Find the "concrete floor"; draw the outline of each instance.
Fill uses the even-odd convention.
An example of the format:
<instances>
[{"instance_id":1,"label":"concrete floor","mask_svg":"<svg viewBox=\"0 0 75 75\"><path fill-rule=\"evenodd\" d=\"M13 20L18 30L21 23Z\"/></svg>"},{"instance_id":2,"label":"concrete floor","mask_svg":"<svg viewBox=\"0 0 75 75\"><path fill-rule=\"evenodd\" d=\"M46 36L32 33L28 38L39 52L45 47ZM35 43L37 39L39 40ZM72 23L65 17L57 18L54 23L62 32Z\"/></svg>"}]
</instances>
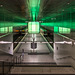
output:
<instances>
[{"instance_id":1,"label":"concrete floor","mask_svg":"<svg viewBox=\"0 0 75 75\"><path fill-rule=\"evenodd\" d=\"M17 53L14 54L14 56L20 57L21 54L22 56L22 50L23 48L25 53L24 56L24 60L21 62L54 62L53 57L48 48L46 44L39 43L37 44L37 48L35 50L40 53L50 53L48 54L43 54L33 55L29 55L28 52L32 52L30 51L34 49L31 49L31 43L25 43L23 44L22 44L17 52ZM12 56L6 54L2 55L4 54L0 55L0 60L6 60L9 61L7 60L11 61L11 58ZM45 42L45 41L41 35L39 34L34 35L37 36L36 37L36 41L39 41L37 42L41 41ZM29 34L26 36L24 41L28 41L26 42L31 41L32 41L32 37L33 35L31 34ZM29 37L29 38L28 39L28 37Z\"/></svg>"},{"instance_id":2,"label":"concrete floor","mask_svg":"<svg viewBox=\"0 0 75 75\"><path fill-rule=\"evenodd\" d=\"M14 54L18 56L22 55L22 49L24 49L24 54L25 52L24 56L24 60L21 62L54 62L53 57L48 48L46 44L42 43L38 43L37 46L38 47L34 50L38 53L50 53L48 54L40 54L36 55L38 54L32 55L27 54L33 50L32 48L31 50L31 43L25 43L23 44L22 44L17 52L17 53ZM33 35L36 37L35 41L41 42L39 41L45 42L45 41L41 35L39 34L37 34ZM32 41L32 36L33 36L32 34L28 34L25 38L24 42L25 41L27 42L30 41L28 42Z\"/></svg>"},{"instance_id":3,"label":"concrete floor","mask_svg":"<svg viewBox=\"0 0 75 75\"><path fill-rule=\"evenodd\" d=\"M37 52L41 52L45 53L46 52L50 52L46 44L42 43L37 43L37 48L35 49ZM25 43L23 44L22 44L17 52L22 52L22 49L24 49L24 52L29 52L34 49L31 48L31 43ZM34 34L35 38L36 37L35 41L40 42L45 42L45 41L41 35L39 34ZM33 41L32 36L34 35L32 34L28 34L25 38L25 40L23 41L28 42Z\"/></svg>"},{"instance_id":4,"label":"concrete floor","mask_svg":"<svg viewBox=\"0 0 75 75\"><path fill-rule=\"evenodd\" d=\"M27 54L32 50L31 47L31 43L25 43L21 45L19 49L14 55L15 56L20 57L21 54L22 56L22 49L24 49L24 58L22 62L23 63L35 63L33 64L38 63L44 63L42 64L47 63L55 63L54 59L53 58L53 54L51 53L50 52L47 46L47 44L38 43L37 46L36 51L40 53L42 52L47 53L47 52L50 54L40 54L36 55L38 54L31 55ZM75 71L73 67L57 67L59 66L55 67L50 67L52 66L48 67L16 67L12 68L10 73L13 74L75 74ZM0 60L4 60L2 59L9 61L11 61L11 58L13 56L7 55L3 54L5 55L0 55ZM39 41L45 42L45 41L41 35L39 34L37 34L36 37L36 41L41 42ZM25 38L24 42L25 41L28 42L32 41L32 37L31 39L32 35L33 34L28 34ZM6 60L9 59L10 59L10 60Z\"/></svg>"},{"instance_id":5,"label":"concrete floor","mask_svg":"<svg viewBox=\"0 0 75 75\"><path fill-rule=\"evenodd\" d=\"M24 55L24 58L22 62L27 63L25 62L32 63L39 63L37 62L46 63L54 63L55 61L54 62L52 54L48 54L38 55L28 55L26 52ZM22 54L20 53L16 54L14 55L20 56Z\"/></svg>"}]
</instances>

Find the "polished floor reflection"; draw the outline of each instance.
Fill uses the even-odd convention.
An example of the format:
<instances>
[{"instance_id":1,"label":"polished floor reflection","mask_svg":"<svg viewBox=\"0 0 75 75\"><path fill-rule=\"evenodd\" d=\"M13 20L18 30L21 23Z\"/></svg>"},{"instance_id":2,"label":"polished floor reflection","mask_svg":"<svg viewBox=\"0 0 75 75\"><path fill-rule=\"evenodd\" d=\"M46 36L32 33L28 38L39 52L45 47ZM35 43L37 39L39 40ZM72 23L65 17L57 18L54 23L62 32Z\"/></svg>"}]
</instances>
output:
<instances>
[{"instance_id":1,"label":"polished floor reflection","mask_svg":"<svg viewBox=\"0 0 75 75\"><path fill-rule=\"evenodd\" d=\"M31 48L31 43L23 43L23 44L21 44L20 48L19 48L19 50L17 50L17 52L14 54L18 56L22 54L22 49L24 49L24 60L22 62L42 62L43 63L45 62L48 63L48 62L54 62L53 58L52 53L51 54L47 46L47 44L44 43L37 43L37 48L36 49L34 49L34 52L35 52L34 54L31 55L27 53L32 53L33 49ZM45 39L41 36L41 34L29 34L27 35L24 40L25 42L30 42L30 41L33 41L33 37L35 37L35 41L37 41L37 42L45 42ZM36 53L36 54L35 54Z\"/></svg>"},{"instance_id":2,"label":"polished floor reflection","mask_svg":"<svg viewBox=\"0 0 75 75\"><path fill-rule=\"evenodd\" d=\"M33 41L33 35L35 37L35 41L40 42L45 42L44 38L39 34L36 34L32 35L34 34L29 34L25 37L24 41L26 42L30 42ZM37 48L35 50L36 52L41 53L50 53L49 48L48 50L47 44L41 43L37 43ZM18 51L16 52L22 52L22 49L24 49L24 52L28 52L27 53L31 51L32 50L33 50L31 47L31 43L25 43L21 44L21 45Z\"/></svg>"}]
</instances>

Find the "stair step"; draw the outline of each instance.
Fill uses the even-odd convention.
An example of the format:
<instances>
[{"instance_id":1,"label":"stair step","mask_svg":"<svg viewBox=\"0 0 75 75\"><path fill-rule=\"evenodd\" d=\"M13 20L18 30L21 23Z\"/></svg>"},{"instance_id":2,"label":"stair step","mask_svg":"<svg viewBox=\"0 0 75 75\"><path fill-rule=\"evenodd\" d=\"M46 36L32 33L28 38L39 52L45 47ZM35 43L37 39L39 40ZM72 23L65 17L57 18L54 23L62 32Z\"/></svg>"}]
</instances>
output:
<instances>
[{"instance_id":1,"label":"stair step","mask_svg":"<svg viewBox=\"0 0 75 75\"><path fill-rule=\"evenodd\" d=\"M71 67L60 67L56 66L58 67L16 67L12 68L10 74L47 74L45 75L50 74L63 74L61 75L65 74L67 75L68 74L75 74L75 70Z\"/></svg>"},{"instance_id":2,"label":"stair step","mask_svg":"<svg viewBox=\"0 0 75 75\"><path fill-rule=\"evenodd\" d=\"M49 64L50 65L54 64L52 65L56 64L55 65L57 64L54 62L22 62L20 63L13 63L16 64L21 64L19 65L25 64L25 65L29 64L30 66L30 64L35 65L44 65L42 64L47 65Z\"/></svg>"},{"instance_id":3,"label":"stair step","mask_svg":"<svg viewBox=\"0 0 75 75\"><path fill-rule=\"evenodd\" d=\"M48 65L42 64L43 65L39 64L40 65L36 64L32 65L34 64L25 64L27 65L23 64L21 65L13 65L16 67L73 67L69 65L58 65L46 64Z\"/></svg>"}]
</instances>

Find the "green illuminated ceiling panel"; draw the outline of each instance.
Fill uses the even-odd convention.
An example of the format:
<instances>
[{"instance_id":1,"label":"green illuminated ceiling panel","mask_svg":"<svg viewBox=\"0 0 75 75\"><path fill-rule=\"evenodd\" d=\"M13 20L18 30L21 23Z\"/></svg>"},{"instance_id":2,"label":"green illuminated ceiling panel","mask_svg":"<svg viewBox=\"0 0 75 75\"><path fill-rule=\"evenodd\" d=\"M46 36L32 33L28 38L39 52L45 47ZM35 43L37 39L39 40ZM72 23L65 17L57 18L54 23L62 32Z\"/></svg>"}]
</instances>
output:
<instances>
[{"instance_id":1,"label":"green illuminated ceiling panel","mask_svg":"<svg viewBox=\"0 0 75 75\"><path fill-rule=\"evenodd\" d=\"M71 30L70 28L58 27L55 26L54 28L54 32L57 33L66 34L70 34Z\"/></svg>"},{"instance_id":2,"label":"green illuminated ceiling panel","mask_svg":"<svg viewBox=\"0 0 75 75\"><path fill-rule=\"evenodd\" d=\"M4 31L5 33L4 28L0 28L0 33L4 33Z\"/></svg>"},{"instance_id":3,"label":"green illuminated ceiling panel","mask_svg":"<svg viewBox=\"0 0 75 75\"><path fill-rule=\"evenodd\" d=\"M9 27L9 32L13 32L13 27Z\"/></svg>"},{"instance_id":4,"label":"green illuminated ceiling panel","mask_svg":"<svg viewBox=\"0 0 75 75\"><path fill-rule=\"evenodd\" d=\"M59 33L66 34L68 34L72 31L70 30L72 29L68 28L59 27Z\"/></svg>"},{"instance_id":5,"label":"green illuminated ceiling panel","mask_svg":"<svg viewBox=\"0 0 75 75\"><path fill-rule=\"evenodd\" d=\"M8 33L13 32L13 27L4 27L0 28L0 33Z\"/></svg>"},{"instance_id":6,"label":"green illuminated ceiling panel","mask_svg":"<svg viewBox=\"0 0 75 75\"><path fill-rule=\"evenodd\" d=\"M28 25L28 32L31 33L39 33L40 31L40 29L39 22L29 22Z\"/></svg>"},{"instance_id":7,"label":"green illuminated ceiling panel","mask_svg":"<svg viewBox=\"0 0 75 75\"><path fill-rule=\"evenodd\" d=\"M8 27L4 27L4 32L7 33L8 31Z\"/></svg>"},{"instance_id":8,"label":"green illuminated ceiling panel","mask_svg":"<svg viewBox=\"0 0 75 75\"><path fill-rule=\"evenodd\" d=\"M32 16L33 21L35 21L39 13L40 4L40 0L28 0L28 6L30 14L31 18Z\"/></svg>"},{"instance_id":9,"label":"green illuminated ceiling panel","mask_svg":"<svg viewBox=\"0 0 75 75\"><path fill-rule=\"evenodd\" d=\"M55 25L54 30L55 33L59 32L59 27L56 27Z\"/></svg>"}]
</instances>

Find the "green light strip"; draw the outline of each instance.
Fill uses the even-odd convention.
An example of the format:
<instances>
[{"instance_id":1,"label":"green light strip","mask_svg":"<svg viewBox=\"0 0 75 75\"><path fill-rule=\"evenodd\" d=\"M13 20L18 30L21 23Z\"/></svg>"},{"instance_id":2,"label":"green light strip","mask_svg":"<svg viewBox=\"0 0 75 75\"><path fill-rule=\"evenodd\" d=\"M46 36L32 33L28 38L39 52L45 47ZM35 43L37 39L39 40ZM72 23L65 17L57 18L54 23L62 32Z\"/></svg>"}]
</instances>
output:
<instances>
[{"instance_id":1,"label":"green light strip","mask_svg":"<svg viewBox=\"0 0 75 75\"><path fill-rule=\"evenodd\" d=\"M55 26L54 28L54 32L57 33L66 34L70 34L71 30L70 28L58 27Z\"/></svg>"},{"instance_id":2,"label":"green light strip","mask_svg":"<svg viewBox=\"0 0 75 75\"><path fill-rule=\"evenodd\" d=\"M68 22L52 22L50 23L41 23L42 27L43 26L56 27L54 26L58 27L62 27L75 29L75 22L70 22L72 23Z\"/></svg>"},{"instance_id":3,"label":"green light strip","mask_svg":"<svg viewBox=\"0 0 75 75\"><path fill-rule=\"evenodd\" d=\"M35 21L39 13L40 4L40 0L29 0L28 6L30 13L30 14L33 19L33 21Z\"/></svg>"},{"instance_id":4,"label":"green light strip","mask_svg":"<svg viewBox=\"0 0 75 75\"><path fill-rule=\"evenodd\" d=\"M57 33L59 32L59 27L54 26L54 32Z\"/></svg>"},{"instance_id":5,"label":"green light strip","mask_svg":"<svg viewBox=\"0 0 75 75\"><path fill-rule=\"evenodd\" d=\"M17 26L24 26L28 24L26 23L20 23L8 22L0 22L0 28L3 27L7 27L14 26L12 27Z\"/></svg>"}]
</instances>

